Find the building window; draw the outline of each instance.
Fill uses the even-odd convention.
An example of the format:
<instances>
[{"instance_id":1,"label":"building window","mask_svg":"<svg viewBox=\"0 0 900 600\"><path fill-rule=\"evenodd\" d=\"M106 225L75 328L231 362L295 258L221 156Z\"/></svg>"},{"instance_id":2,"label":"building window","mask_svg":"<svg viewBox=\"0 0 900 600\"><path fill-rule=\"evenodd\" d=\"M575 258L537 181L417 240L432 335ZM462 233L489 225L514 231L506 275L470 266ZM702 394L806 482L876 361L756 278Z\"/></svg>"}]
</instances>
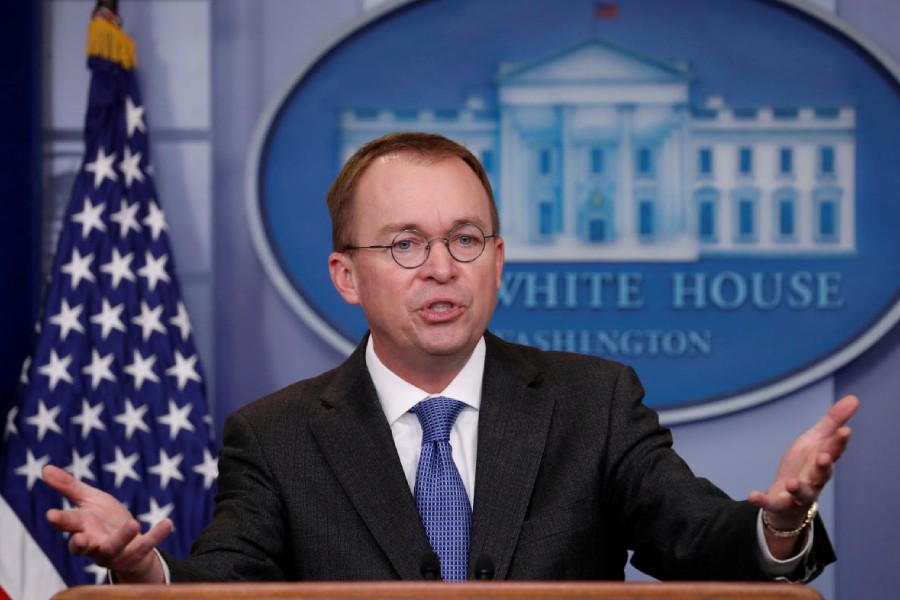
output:
<instances>
[{"instance_id":1,"label":"building window","mask_svg":"<svg viewBox=\"0 0 900 600\"><path fill-rule=\"evenodd\" d=\"M819 204L819 214L818 218L819 228L819 236L823 239L832 239L836 237L837 231L837 206L835 201L825 201Z\"/></svg>"},{"instance_id":2,"label":"building window","mask_svg":"<svg viewBox=\"0 0 900 600\"><path fill-rule=\"evenodd\" d=\"M418 119L419 113L418 109L410 109L403 108L394 110L394 119L401 121L414 121Z\"/></svg>"},{"instance_id":3,"label":"building window","mask_svg":"<svg viewBox=\"0 0 900 600\"><path fill-rule=\"evenodd\" d=\"M705 176L709 176L713 175L713 155L712 148L706 147L698 149L698 174Z\"/></svg>"},{"instance_id":4,"label":"building window","mask_svg":"<svg viewBox=\"0 0 900 600\"><path fill-rule=\"evenodd\" d=\"M791 148L784 147L779 149L779 174L784 175L789 175L793 174L793 152Z\"/></svg>"},{"instance_id":5,"label":"building window","mask_svg":"<svg viewBox=\"0 0 900 600\"><path fill-rule=\"evenodd\" d=\"M603 174L604 169L604 153L602 148L598 147L593 147L590 152L590 172L595 175Z\"/></svg>"},{"instance_id":6,"label":"building window","mask_svg":"<svg viewBox=\"0 0 900 600\"><path fill-rule=\"evenodd\" d=\"M481 162L483 167L486 172L492 172L494 168L494 152L490 149L484 149L481 154Z\"/></svg>"},{"instance_id":7,"label":"building window","mask_svg":"<svg viewBox=\"0 0 900 600\"><path fill-rule=\"evenodd\" d=\"M753 171L753 153L752 148L746 147L740 147L738 153L738 170L740 175L752 175Z\"/></svg>"},{"instance_id":8,"label":"building window","mask_svg":"<svg viewBox=\"0 0 900 600\"><path fill-rule=\"evenodd\" d=\"M720 196L720 192L714 188L706 187L695 192L695 199L697 210L697 229L699 241L707 243L716 242L718 235L717 227L718 215L718 205Z\"/></svg>"},{"instance_id":9,"label":"building window","mask_svg":"<svg viewBox=\"0 0 900 600\"><path fill-rule=\"evenodd\" d=\"M640 235L646 237L654 235L655 215L655 206L653 200L645 199L639 202L639 231Z\"/></svg>"},{"instance_id":10,"label":"building window","mask_svg":"<svg viewBox=\"0 0 900 600\"><path fill-rule=\"evenodd\" d=\"M543 175L551 174L553 170L552 159L552 153L550 149L542 148L538 152L539 173Z\"/></svg>"},{"instance_id":11,"label":"building window","mask_svg":"<svg viewBox=\"0 0 900 600\"><path fill-rule=\"evenodd\" d=\"M608 235L606 220L602 218L594 218L589 221L588 228L588 239L592 242L603 242L607 241Z\"/></svg>"},{"instance_id":12,"label":"building window","mask_svg":"<svg viewBox=\"0 0 900 600\"><path fill-rule=\"evenodd\" d=\"M775 192L773 196L774 204L774 213L776 220L774 229L776 241L780 241L785 242L794 240L796 235L796 221L797 199L798 195L795 189L791 188L781 188Z\"/></svg>"},{"instance_id":13,"label":"building window","mask_svg":"<svg viewBox=\"0 0 900 600\"><path fill-rule=\"evenodd\" d=\"M637 151L637 164L636 166L637 174L641 176L653 176L653 153L651 148L647 147L640 147Z\"/></svg>"},{"instance_id":14,"label":"building window","mask_svg":"<svg viewBox=\"0 0 900 600\"><path fill-rule=\"evenodd\" d=\"M830 146L826 146L821 148L820 147L819 160L819 171L821 175L835 175L835 157L834 148Z\"/></svg>"},{"instance_id":15,"label":"building window","mask_svg":"<svg viewBox=\"0 0 900 600\"><path fill-rule=\"evenodd\" d=\"M455 121L459 119L459 109L435 109L434 113L435 119L445 121Z\"/></svg>"},{"instance_id":16,"label":"building window","mask_svg":"<svg viewBox=\"0 0 900 600\"><path fill-rule=\"evenodd\" d=\"M699 210L699 235L701 240L706 241L713 241L716 236L716 230L715 226L716 218L716 206L715 202L708 200L700 201Z\"/></svg>"},{"instance_id":17,"label":"building window","mask_svg":"<svg viewBox=\"0 0 900 600\"><path fill-rule=\"evenodd\" d=\"M793 237L795 232L795 209L794 202L784 199L779 202L778 208L779 220L779 232L780 236L786 238Z\"/></svg>"},{"instance_id":18,"label":"building window","mask_svg":"<svg viewBox=\"0 0 900 600\"><path fill-rule=\"evenodd\" d=\"M833 186L827 186L813 191L814 229L815 241L821 243L836 243L840 241L840 203L841 189Z\"/></svg>"},{"instance_id":19,"label":"building window","mask_svg":"<svg viewBox=\"0 0 900 600\"><path fill-rule=\"evenodd\" d=\"M755 217L755 207L753 201L749 199L741 199L738 204L739 225L738 232L740 238L749 238L754 235Z\"/></svg>"},{"instance_id":20,"label":"building window","mask_svg":"<svg viewBox=\"0 0 900 600\"><path fill-rule=\"evenodd\" d=\"M758 212L759 190L749 187L743 187L734 191L732 195L734 222L733 220L734 242L748 243L757 241L758 229Z\"/></svg>"},{"instance_id":21,"label":"building window","mask_svg":"<svg viewBox=\"0 0 900 600\"><path fill-rule=\"evenodd\" d=\"M353 111L356 119L361 120L376 120L379 115L379 110L372 108L358 108Z\"/></svg>"},{"instance_id":22,"label":"building window","mask_svg":"<svg viewBox=\"0 0 900 600\"><path fill-rule=\"evenodd\" d=\"M548 201L539 202L538 208L539 212L539 234L542 236L549 236L554 233L553 212L554 214L553 203Z\"/></svg>"}]
</instances>

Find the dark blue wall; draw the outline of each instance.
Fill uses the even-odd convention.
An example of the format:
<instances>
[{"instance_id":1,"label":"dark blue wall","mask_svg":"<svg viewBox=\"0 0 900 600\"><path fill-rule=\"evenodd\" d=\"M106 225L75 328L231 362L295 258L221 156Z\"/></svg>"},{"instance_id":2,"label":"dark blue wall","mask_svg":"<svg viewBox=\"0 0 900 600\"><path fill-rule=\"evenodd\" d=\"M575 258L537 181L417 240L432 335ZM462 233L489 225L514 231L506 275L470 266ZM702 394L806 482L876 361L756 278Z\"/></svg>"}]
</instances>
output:
<instances>
[{"instance_id":1,"label":"dark blue wall","mask_svg":"<svg viewBox=\"0 0 900 600\"><path fill-rule=\"evenodd\" d=\"M4 5L3 17L0 21L0 216L0 294L3 300L0 315L0 415L4 415L12 402L22 362L25 358L35 316L39 271L40 162L40 55L40 3L32 1L14 1Z\"/></svg>"}]
</instances>

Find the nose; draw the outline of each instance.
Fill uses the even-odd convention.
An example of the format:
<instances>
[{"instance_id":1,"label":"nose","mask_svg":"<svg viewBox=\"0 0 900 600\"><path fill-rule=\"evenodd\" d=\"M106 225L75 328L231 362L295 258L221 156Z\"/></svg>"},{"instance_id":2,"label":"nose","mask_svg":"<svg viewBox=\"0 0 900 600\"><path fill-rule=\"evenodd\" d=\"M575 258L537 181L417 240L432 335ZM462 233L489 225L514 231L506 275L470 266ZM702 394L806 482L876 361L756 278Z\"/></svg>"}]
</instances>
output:
<instances>
[{"instance_id":1,"label":"nose","mask_svg":"<svg viewBox=\"0 0 900 600\"><path fill-rule=\"evenodd\" d=\"M445 239L438 238L431 241L429 255L426 261L419 269L424 277L433 279L440 282L445 282L451 280L456 274L456 270L459 264L451 255Z\"/></svg>"}]
</instances>

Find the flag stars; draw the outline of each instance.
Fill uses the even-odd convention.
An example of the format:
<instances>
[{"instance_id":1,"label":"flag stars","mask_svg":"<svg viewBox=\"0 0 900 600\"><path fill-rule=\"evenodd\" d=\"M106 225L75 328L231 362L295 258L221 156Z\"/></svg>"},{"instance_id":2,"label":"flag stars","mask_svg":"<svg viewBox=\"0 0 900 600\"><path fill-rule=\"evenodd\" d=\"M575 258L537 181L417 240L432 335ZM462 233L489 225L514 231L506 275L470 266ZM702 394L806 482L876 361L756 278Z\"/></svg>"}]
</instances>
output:
<instances>
[{"instance_id":1,"label":"flag stars","mask_svg":"<svg viewBox=\"0 0 900 600\"><path fill-rule=\"evenodd\" d=\"M61 358L57 355L55 348L50 351L49 362L45 364L37 369L38 373L49 378L49 388L52 392L60 381L64 381L70 384L74 384L74 380L68 370L68 368L72 361L72 355Z\"/></svg>"},{"instance_id":2,"label":"flag stars","mask_svg":"<svg viewBox=\"0 0 900 600\"><path fill-rule=\"evenodd\" d=\"M29 372L31 367L32 361L31 356L28 356L23 362L23 364L20 375L19 382L24 385L27 385L29 382Z\"/></svg>"},{"instance_id":3,"label":"flag stars","mask_svg":"<svg viewBox=\"0 0 900 600\"><path fill-rule=\"evenodd\" d=\"M72 417L71 422L81 427L81 438L86 439L92 430L103 431L107 430L105 425L100 418L100 415L104 409L104 405L101 401L92 407L86 399L82 399L82 409L80 414Z\"/></svg>"},{"instance_id":4,"label":"flag stars","mask_svg":"<svg viewBox=\"0 0 900 600\"><path fill-rule=\"evenodd\" d=\"M143 119L145 108L141 105L135 105L131 97L127 96L125 99L125 103L126 115L125 113L126 123L127 135L130 140L136 130L146 133L146 126Z\"/></svg>"},{"instance_id":5,"label":"flag stars","mask_svg":"<svg viewBox=\"0 0 900 600\"><path fill-rule=\"evenodd\" d=\"M144 177L139 165L142 156L140 152L132 156L130 147L126 145L124 151L124 156L122 161L120 161L119 166L125 178L125 187L129 189L134 181L143 181Z\"/></svg>"},{"instance_id":6,"label":"flag stars","mask_svg":"<svg viewBox=\"0 0 900 600\"><path fill-rule=\"evenodd\" d=\"M101 312L95 314L90 317L90 322L101 326L101 338L105 341L113 329L118 330L124 333L126 329L121 319L121 314L125 307L124 303L118 305L113 308L107 298L103 298Z\"/></svg>"},{"instance_id":7,"label":"flag stars","mask_svg":"<svg viewBox=\"0 0 900 600\"><path fill-rule=\"evenodd\" d=\"M91 377L91 386L95 391L104 379L116 384L116 379L110 369L110 367L114 359L115 355L110 353L102 357L97 349L93 347L92 352L92 358L90 363L82 368L82 372Z\"/></svg>"},{"instance_id":8,"label":"flag stars","mask_svg":"<svg viewBox=\"0 0 900 600\"><path fill-rule=\"evenodd\" d=\"M179 329L182 341L186 341L192 330L192 328L185 304L179 300L177 304L177 314L169 320L170 323Z\"/></svg>"},{"instance_id":9,"label":"flag stars","mask_svg":"<svg viewBox=\"0 0 900 600\"><path fill-rule=\"evenodd\" d=\"M204 488L209 490L216 479L218 475L217 460L211 453L208 448L204 448L203 457L203 462L194 466L192 470L200 475L204 477Z\"/></svg>"},{"instance_id":10,"label":"flag stars","mask_svg":"<svg viewBox=\"0 0 900 600\"><path fill-rule=\"evenodd\" d=\"M159 505L156 499L151 497L150 500L150 507L148 512L138 515L139 520L147 524L151 528L159 522L169 517L174 508L174 503L170 503L163 506Z\"/></svg>"},{"instance_id":11,"label":"flag stars","mask_svg":"<svg viewBox=\"0 0 900 600\"><path fill-rule=\"evenodd\" d=\"M209 439L214 442L215 438L215 435L213 419L212 415L207 413L203 417L203 422L207 425L209 433Z\"/></svg>"},{"instance_id":12,"label":"flag stars","mask_svg":"<svg viewBox=\"0 0 900 600\"><path fill-rule=\"evenodd\" d=\"M139 315L132 318L132 322L142 328L142 337L145 342L149 339L154 331L158 332L165 335L167 332L161 321L161 315L164 308L162 304L151 310L146 301L141 301L141 311Z\"/></svg>"},{"instance_id":13,"label":"flag stars","mask_svg":"<svg viewBox=\"0 0 900 600\"><path fill-rule=\"evenodd\" d=\"M70 307L67 300L63 297L59 312L49 318L50 323L60 327L60 340L65 341L69 333L74 330L84 335L85 330L80 321L80 316L83 310L82 304Z\"/></svg>"},{"instance_id":14,"label":"flag stars","mask_svg":"<svg viewBox=\"0 0 900 600\"><path fill-rule=\"evenodd\" d=\"M199 357L195 354L189 357L186 357L180 353L182 352L175 350L175 364L171 367L165 370L166 375L177 378L178 389L183 391L189 379L199 382L203 381L200 376L195 367Z\"/></svg>"},{"instance_id":15,"label":"flag stars","mask_svg":"<svg viewBox=\"0 0 900 600\"><path fill-rule=\"evenodd\" d=\"M152 240L156 241L163 230L168 230L168 226L166 221L164 212L159 207L155 201L151 200L149 202L148 214L142 221L142 223L151 229Z\"/></svg>"},{"instance_id":16,"label":"flag stars","mask_svg":"<svg viewBox=\"0 0 900 600\"><path fill-rule=\"evenodd\" d=\"M68 472L75 478L82 481L87 479L96 480L90 465L94 459L94 453L89 453L85 456L81 456L77 449L72 449L72 462L64 468Z\"/></svg>"},{"instance_id":17,"label":"flag stars","mask_svg":"<svg viewBox=\"0 0 900 600\"><path fill-rule=\"evenodd\" d=\"M150 429L144 420L144 415L149 408L145 405L136 408L129 399L125 399L125 411L113 417L113 420L125 427L125 438L130 439L135 431L140 430L150 434Z\"/></svg>"},{"instance_id":18,"label":"flag stars","mask_svg":"<svg viewBox=\"0 0 900 600\"><path fill-rule=\"evenodd\" d=\"M169 255L165 254L156 259L148 249L145 256L145 265L138 270L138 275L147 279L147 284L150 291L153 292L158 282L162 281L166 283L170 283L170 278L165 269L166 264Z\"/></svg>"},{"instance_id":19,"label":"flag stars","mask_svg":"<svg viewBox=\"0 0 900 600\"><path fill-rule=\"evenodd\" d=\"M14 470L15 474L26 477L26 486L29 491L33 488L34 484L37 480L42 479L41 474L42 468L49 463L50 459L49 454L37 459L34 456L30 448L26 452L26 461L22 466L18 467Z\"/></svg>"},{"instance_id":20,"label":"flag stars","mask_svg":"<svg viewBox=\"0 0 900 600\"><path fill-rule=\"evenodd\" d=\"M117 247L113 249L110 261L100 266L100 271L109 274L112 280L112 288L116 289L124 278L133 282L137 280L131 269L130 264L134 257L133 253L122 256Z\"/></svg>"},{"instance_id":21,"label":"flag stars","mask_svg":"<svg viewBox=\"0 0 900 600\"><path fill-rule=\"evenodd\" d=\"M19 407L14 405L7 414L6 417L6 424L4 432L4 441L8 439L10 435L18 435L18 430L15 421L19 412Z\"/></svg>"},{"instance_id":22,"label":"flag stars","mask_svg":"<svg viewBox=\"0 0 900 600\"><path fill-rule=\"evenodd\" d=\"M170 458L165 450L161 448L159 452L159 463L148 468L149 472L160 477L160 485L161 489L165 490L172 479L180 481L184 481L184 476L178 468L183 459L183 454L178 454Z\"/></svg>"},{"instance_id":23,"label":"flag stars","mask_svg":"<svg viewBox=\"0 0 900 600\"><path fill-rule=\"evenodd\" d=\"M104 464L103 469L115 475L115 487L120 488L126 479L131 479L140 482L140 478L134 469L134 465L137 461L139 457L137 452L125 457L120 447L115 448L116 457L114 461Z\"/></svg>"},{"instance_id":24,"label":"flag stars","mask_svg":"<svg viewBox=\"0 0 900 600\"><path fill-rule=\"evenodd\" d=\"M136 217L140 204L136 202L130 205L124 198L120 207L117 212L110 215L110 220L118 224L120 231L120 238L125 239L131 230L140 233L141 229Z\"/></svg>"},{"instance_id":25,"label":"flag stars","mask_svg":"<svg viewBox=\"0 0 900 600\"><path fill-rule=\"evenodd\" d=\"M90 163L86 163L84 169L94 174L94 187L97 189L106 178L112 181L117 181L117 176L114 170L113 165L115 158L115 153L109 155L105 154L105 150L102 146L98 148L96 160Z\"/></svg>"},{"instance_id":26,"label":"flag stars","mask_svg":"<svg viewBox=\"0 0 900 600\"><path fill-rule=\"evenodd\" d=\"M72 280L72 289L75 290L78 286L82 279L86 280L90 282L95 282L95 277L91 270L91 264L93 260L93 254L82 256L77 248L73 248L72 255L70 261L59 268L62 272L71 276Z\"/></svg>"},{"instance_id":27,"label":"flag stars","mask_svg":"<svg viewBox=\"0 0 900 600\"><path fill-rule=\"evenodd\" d=\"M25 419L25 423L37 427L37 439L40 442L49 430L62 435L62 431L56 420L62 407L58 405L52 408L48 409L45 405L43 400L38 400L38 410L36 414Z\"/></svg>"},{"instance_id":28,"label":"flag stars","mask_svg":"<svg viewBox=\"0 0 900 600\"><path fill-rule=\"evenodd\" d=\"M99 566L92 562L90 562L84 569L84 571L94 576L94 584L99 585L107 582L109 576L109 572L107 568Z\"/></svg>"},{"instance_id":29,"label":"flag stars","mask_svg":"<svg viewBox=\"0 0 900 600\"><path fill-rule=\"evenodd\" d=\"M170 439L174 440L182 429L191 432L195 431L194 425L190 422L189 417L191 405L189 402L179 409L174 400L170 399L168 403L169 408L169 412L165 415L158 417L157 421L161 424L169 427Z\"/></svg>"},{"instance_id":30,"label":"flag stars","mask_svg":"<svg viewBox=\"0 0 900 600\"><path fill-rule=\"evenodd\" d=\"M102 213L105 208L105 203L102 202L96 205L92 203L89 197L85 197L84 201L84 205L81 212L72 215L71 220L76 223L80 224L82 229L81 233L82 239L87 239L91 232L95 229L101 232L106 232L106 225L102 218Z\"/></svg>"},{"instance_id":31,"label":"flag stars","mask_svg":"<svg viewBox=\"0 0 900 600\"><path fill-rule=\"evenodd\" d=\"M145 381L150 381L155 383L159 383L159 378L154 371L153 368L157 359L156 355L151 355L146 358L143 357L139 350L135 349L133 355L133 362L123 368L125 372L133 377L135 381L134 386L136 390L140 390Z\"/></svg>"}]
</instances>

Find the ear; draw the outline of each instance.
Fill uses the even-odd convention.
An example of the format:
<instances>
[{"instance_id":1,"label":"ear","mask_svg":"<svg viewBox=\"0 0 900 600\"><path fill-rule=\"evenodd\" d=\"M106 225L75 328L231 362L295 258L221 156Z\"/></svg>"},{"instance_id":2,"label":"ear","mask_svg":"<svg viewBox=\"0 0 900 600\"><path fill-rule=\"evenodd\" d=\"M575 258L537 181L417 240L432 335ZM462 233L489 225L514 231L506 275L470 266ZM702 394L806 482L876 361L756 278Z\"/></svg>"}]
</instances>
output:
<instances>
[{"instance_id":1,"label":"ear","mask_svg":"<svg viewBox=\"0 0 900 600\"><path fill-rule=\"evenodd\" d=\"M346 253L334 252L329 255L328 264L329 270L332 282L337 291L348 304L359 304L359 301L354 274L354 270L355 266L352 260Z\"/></svg>"},{"instance_id":2,"label":"ear","mask_svg":"<svg viewBox=\"0 0 900 600\"><path fill-rule=\"evenodd\" d=\"M505 252L503 238L499 237L495 241L495 250L494 254L496 278L496 289L499 291L502 285L502 276Z\"/></svg>"}]
</instances>

